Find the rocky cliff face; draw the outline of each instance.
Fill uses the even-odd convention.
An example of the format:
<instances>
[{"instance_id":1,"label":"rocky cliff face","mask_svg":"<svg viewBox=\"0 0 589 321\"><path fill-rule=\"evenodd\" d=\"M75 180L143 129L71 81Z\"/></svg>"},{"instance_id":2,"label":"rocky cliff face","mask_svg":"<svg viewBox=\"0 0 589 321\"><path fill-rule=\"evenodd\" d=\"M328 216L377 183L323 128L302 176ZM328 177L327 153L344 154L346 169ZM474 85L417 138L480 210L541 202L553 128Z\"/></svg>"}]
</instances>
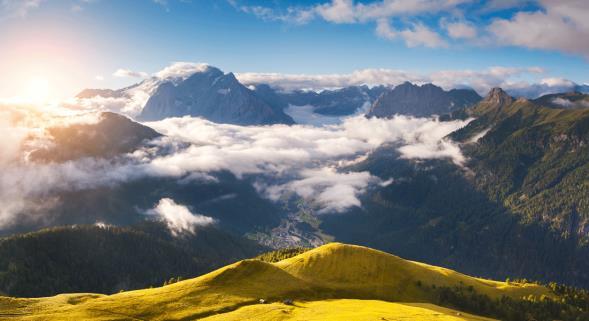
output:
<instances>
[{"instance_id":1,"label":"rocky cliff face","mask_svg":"<svg viewBox=\"0 0 589 321\"><path fill-rule=\"evenodd\" d=\"M253 92L238 82L232 73L224 74L220 69L209 67L204 71L196 73L179 83L165 82L161 84L147 102L142 112L138 118L144 121L155 121L170 117L193 116L202 117L217 123L226 123L242 125L256 125L281 123L286 124L294 123L292 119L281 110L273 108L264 101L256 96Z\"/></svg>"},{"instance_id":2,"label":"rocky cliff face","mask_svg":"<svg viewBox=\"0 0 589 321\"><path fill-rule=\"evenodd\" d=\"M392 89L385 91L373 104L368 114L369 117L391 117L396 114L408 115L420 117L430 116L435 114L440 115L447 114L453 111L470 106L478 102L481 98L477 93L469 89L456 89L448 92L432 84L427 84L420 86L406 82Z\"/></svg>"}]
</instances>

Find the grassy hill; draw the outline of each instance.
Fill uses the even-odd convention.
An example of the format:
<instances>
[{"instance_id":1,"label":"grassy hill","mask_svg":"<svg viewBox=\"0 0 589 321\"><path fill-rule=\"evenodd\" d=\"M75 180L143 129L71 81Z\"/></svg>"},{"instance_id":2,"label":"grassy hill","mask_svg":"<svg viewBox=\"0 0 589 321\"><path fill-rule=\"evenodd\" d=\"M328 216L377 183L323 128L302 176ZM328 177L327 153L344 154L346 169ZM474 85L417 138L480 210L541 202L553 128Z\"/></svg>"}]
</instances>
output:
<instances>
[{"instance_id":1,"label":"grassy hill","mask_svg":"<svg viewBox=\"0 0 589 321\"><path fill-rule=\"evenodd\" d=\"M120 293L108 296L92 294L68 294L36 299L0 298L0 319L13 320L243 320L395 320L403 318L413 320L490 320L435 305L440 302L439 289L467 289L473 294L481 295L491 299L513 302L561 299L548 288L541 285L491 281L467 276L454 271L407 260L382 252L363 247L332 243L275 263L270 263L258 260L244 260L194 279L179 282L162 287Z\"/></svg>"}]
</instances>

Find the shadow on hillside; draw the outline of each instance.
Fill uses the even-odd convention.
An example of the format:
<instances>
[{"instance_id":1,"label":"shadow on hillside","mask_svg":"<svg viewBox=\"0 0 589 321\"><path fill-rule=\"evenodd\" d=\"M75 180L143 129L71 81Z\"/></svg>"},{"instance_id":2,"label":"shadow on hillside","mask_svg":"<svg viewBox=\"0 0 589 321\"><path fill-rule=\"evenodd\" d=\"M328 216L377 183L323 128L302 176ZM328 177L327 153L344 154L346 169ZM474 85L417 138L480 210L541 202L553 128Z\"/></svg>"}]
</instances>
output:
<instances>
[{"instance_id":1,"label":"shadow on hillside","mask_svg":"<svg viewBox=\"0 0 589 321\"><path fill-rule=\"evenodd\" d=\"M537 224L523 224L518 217L500 204L491 201L482 193L477 191L465 176L464 170L444 160L416 162L398 159L398 153L390 146L379 149L367 161L354 167L354 170L367 170L383 179L395 178L395 183L366 194L362 202L363 206L341 215L326 215L322 217L321 229L341 242L363 245L379 249L410 259L451 268L466 274L496 279L515 278L525 278L542 281L556 281L577 286L589 287L589 251L585 248L579 248L575 239L564 239L547 227Z\"/></svg>"}]
</instances>

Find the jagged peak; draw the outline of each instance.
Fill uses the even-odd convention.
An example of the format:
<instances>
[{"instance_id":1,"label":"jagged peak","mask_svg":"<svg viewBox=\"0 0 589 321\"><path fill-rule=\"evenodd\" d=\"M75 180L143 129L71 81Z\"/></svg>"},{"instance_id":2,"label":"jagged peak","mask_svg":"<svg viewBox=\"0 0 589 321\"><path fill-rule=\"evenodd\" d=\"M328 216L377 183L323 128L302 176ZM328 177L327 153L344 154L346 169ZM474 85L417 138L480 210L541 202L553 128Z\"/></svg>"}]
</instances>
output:
<instances>
[{"instance_id":1,"label":"jagged peak","mask_svg":"<svg viewBox=\"0 0 589 321\"><path fill-rule=\"evenodd\" d=\"M492 88L483 101L497 105L507 105L512 103L514 99L501 88L499 87L494 87L496 88Z\"/></svg>"}]
</instances>

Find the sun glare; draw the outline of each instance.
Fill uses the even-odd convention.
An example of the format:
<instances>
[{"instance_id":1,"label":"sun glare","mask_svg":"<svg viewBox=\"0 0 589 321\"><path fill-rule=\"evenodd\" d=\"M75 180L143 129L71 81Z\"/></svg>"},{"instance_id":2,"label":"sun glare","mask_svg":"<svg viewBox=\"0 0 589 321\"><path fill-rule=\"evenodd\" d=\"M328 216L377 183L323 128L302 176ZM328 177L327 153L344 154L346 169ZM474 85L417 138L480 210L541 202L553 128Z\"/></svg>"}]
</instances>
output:
<instances>
[{"instance_id":1,"label":"sun glare","mask_svg":"<svg viewBox=\"0 0 589 321\"><path fill-rule=\"evenodd\" d=\"M30 101L36 103L44 103L48 101L50 93L50 86L49 82L46 78L42 77L34 77L29 80L27 86L25 93L25 98Z\"/></svg>"}]
</instances>

